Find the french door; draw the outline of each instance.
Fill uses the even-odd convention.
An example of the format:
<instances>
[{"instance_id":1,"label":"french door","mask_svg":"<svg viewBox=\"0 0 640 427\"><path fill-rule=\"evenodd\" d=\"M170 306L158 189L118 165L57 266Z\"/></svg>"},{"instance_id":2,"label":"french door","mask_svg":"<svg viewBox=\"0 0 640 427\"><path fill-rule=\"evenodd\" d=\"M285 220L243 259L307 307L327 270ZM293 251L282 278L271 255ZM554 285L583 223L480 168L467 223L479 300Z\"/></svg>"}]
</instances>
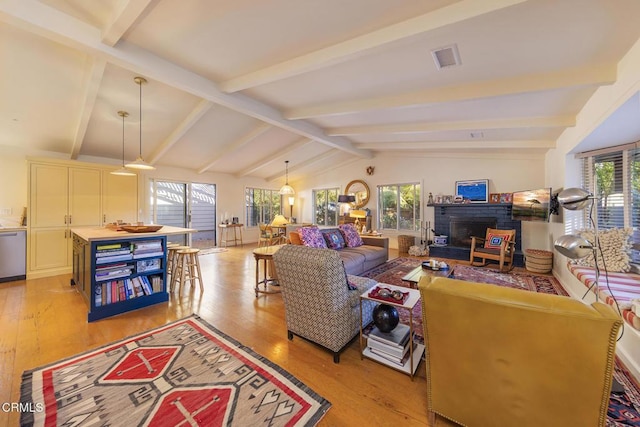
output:
<instances>
[{"instance_id":1,"label":"french door","mask_svg":"<svg viewBox=\"0 0 640 427\"><path fill-rule=\"evenodd\" d=\"M168 241L203 249L215 247L216 243L216 219L215 212L216 186L212 184L151 180L151 200L154 223L164 225L197 229L198 232L187 235L168 235Z\"/></svg>"}]
</instances>

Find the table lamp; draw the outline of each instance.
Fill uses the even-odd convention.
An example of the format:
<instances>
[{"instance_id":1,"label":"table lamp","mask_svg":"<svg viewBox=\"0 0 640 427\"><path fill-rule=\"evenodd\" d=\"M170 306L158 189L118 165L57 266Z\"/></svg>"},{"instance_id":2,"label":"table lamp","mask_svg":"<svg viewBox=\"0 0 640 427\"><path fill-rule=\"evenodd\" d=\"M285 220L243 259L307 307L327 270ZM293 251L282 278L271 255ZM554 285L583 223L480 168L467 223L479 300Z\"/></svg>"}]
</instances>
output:
<instances>
[{"instance_id":1,"label":"table lamp","mask_svg":"<svg viewBox=\"0 0 640 427\"><path fill-rule=\"evenodd\" d=\"M366 218L367 214L368 213L364 210L355 209L350 211L350 217L355 218L356 218L355 222L355 226L358 231L360 231L361 223L360 224L360 219Z\"/></svg>"},{"instance_id":2,"label":"table lamp","mask_svg":"<svg viewBox=\"0 0 640 427\"><path fill-rule=\"evenodd\" d=\"M278 214L279 215L276 215L270 225L273 226L277 227L281 227L287 225L288 223L287 219L282 215Z\"/></svg>"}]
</instances>

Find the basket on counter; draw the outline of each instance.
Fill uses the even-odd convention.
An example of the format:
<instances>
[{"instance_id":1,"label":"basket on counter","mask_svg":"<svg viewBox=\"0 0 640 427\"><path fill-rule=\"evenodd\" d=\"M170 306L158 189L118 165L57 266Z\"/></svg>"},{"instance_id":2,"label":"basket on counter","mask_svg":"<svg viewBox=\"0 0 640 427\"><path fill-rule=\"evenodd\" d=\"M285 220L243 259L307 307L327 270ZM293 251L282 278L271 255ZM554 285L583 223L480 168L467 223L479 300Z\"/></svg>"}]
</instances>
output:
<instances>
[{"instance_id":1,"label":"basket on counter","mask_svg":"<svg viewBox=\"0 0 640 427\"><path fill-rule=\"evenodd\" d=\"M415 236L407 235L399 235L398 238L398 246L399 252L404 253L408 253L410 247L414 245L415 245Z\"/></svg>"},{"instance_id":2,"label":"basket on counter","mask_svg":"<svg viewBox=\"0 0 640 427\"><path fill-rule=\"evenodd\" d=\"M535 249L525 249L525 265L527 270L532 272L541 273L547 273L551 271L553 266L553 252L545 250Z\"/></svg>"}]
</instances>

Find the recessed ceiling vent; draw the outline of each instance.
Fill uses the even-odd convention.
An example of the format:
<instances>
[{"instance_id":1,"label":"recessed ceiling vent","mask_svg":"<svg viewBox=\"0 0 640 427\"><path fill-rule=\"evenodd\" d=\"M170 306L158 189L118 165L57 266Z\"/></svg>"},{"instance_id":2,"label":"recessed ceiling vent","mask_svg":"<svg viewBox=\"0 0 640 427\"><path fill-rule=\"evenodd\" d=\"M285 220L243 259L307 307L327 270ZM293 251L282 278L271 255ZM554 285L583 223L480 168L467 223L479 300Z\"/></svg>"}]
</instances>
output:
<instances>
[{"instance_id":1,"label":"recessed ceiling vent","mask_svg":"<svg viewBox=\"0 0 640 427\"><path fill-rule=\"evenodd\" d=\"M437 68L440 69L452 67L461 65L460 55L456 44L436 49L431 51L433 57Z\"/></svg>"}]
</instances>

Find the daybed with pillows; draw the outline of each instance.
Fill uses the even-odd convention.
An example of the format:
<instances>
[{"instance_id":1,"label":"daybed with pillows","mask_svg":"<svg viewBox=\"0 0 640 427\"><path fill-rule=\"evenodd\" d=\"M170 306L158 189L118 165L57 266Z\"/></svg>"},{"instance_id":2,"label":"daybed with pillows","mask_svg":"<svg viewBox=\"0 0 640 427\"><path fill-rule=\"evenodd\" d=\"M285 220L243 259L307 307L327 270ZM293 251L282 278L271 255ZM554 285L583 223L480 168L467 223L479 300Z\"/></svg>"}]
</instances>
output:
<instances>
[{"instance_id":1,"label":"daybed with pillows","mask_svg":"<svg viewBox=\"0 0 640 427\"><path fill-rule=\"evenodd\" d=\"M344 224L336 228L329 228L321 229L316 226L302 227L295 231L291 231L289 235L290 243L296 245L303 245L308 247L332 249L337 251L348 274L357 275L384 263L388 260L389 248L389 238L383 237L361 236L352 224Z\"/></svg>"}]
</instances>

